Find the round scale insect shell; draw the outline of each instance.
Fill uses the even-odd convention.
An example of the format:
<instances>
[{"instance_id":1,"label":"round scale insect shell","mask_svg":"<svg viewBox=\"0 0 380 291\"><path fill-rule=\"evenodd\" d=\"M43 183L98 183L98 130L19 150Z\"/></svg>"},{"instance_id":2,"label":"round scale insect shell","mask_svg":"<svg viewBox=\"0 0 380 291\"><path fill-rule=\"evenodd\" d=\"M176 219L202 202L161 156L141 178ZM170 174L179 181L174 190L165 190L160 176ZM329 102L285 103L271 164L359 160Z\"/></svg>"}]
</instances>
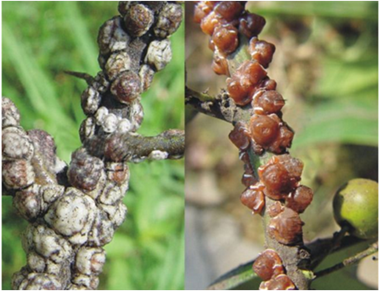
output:
<instances>
[{"instance_id":1,"label":"round scale insect shell","mask_svg":"<svg viewBox=\"0 0 380 291\"><path fill-rule=\"evenodd\" d=\"M27 132L28 135L31 139L33 143L35 150L35 158L37 154L41 155L42 163L48 172L54 173L56 158L56 146L53 137L45 131L37 129L34 129ZM38 173L36 169L36 173L38 177ZM54 176L53 179L54 181Z\"/></svg>"},{"instance_id":2,"label":"round scale insect shell","mask_svg":"<svg viewBox=\"0 0 380 291\"><path fill-rule=\"evenodd\" d=\"M113 82L111 86L111 92L116 98L120 103L128 104L139 96L141 92L141 82L139 76L135 73L131 71L125 71L118 76Z\"/></svg>"},{"instance_id":3,"label":"round scale insect shell","mask_svg":"<svg viewBox=\"0 0 380 291\"><path fill-rule=\"evenodd\" d=\"M101 126L103 123L104 118L109 114L108 108L104 106L102 106L96 111L95 116L95 121L97 125Z\"/></svg>"},{"instance_id":4,"label":"round scale insect shell","mask_svg":"<svg viewBox=\"0 0 380 291\"><path fill-rule=\"evenodd\" d=\"M270 281L263 281L260 283L259 290L260 291L269 291L268 286Z\"/></svg>"},{"instance_id":5,"label":"round scale insect shell","mask_svg":"<svg viewBox=\"0 0 380 291\"><path fill-rule=\"evenodd\" d=\"M274 277L268 281L262 282L260 285L259 289L262 290L296 290L296 288L294 284L288 276L284 274L277 275L279 276Z\"/></svg>"},{"instance_id":6,"label":"round scale insect shell","mask_svg":"<svg viewBox=\"0 0 380 291\"><path fill-rule=\"evenodd\" d=\"M97 39L100 51L100 53L104 55L117 51L126 49L128 47L130 40L130 36L122 29L121 24L121 16L117 16L105 22L99 30L98 39Z\"/></svg>"},{"instance_id":7,"label":"round scale insect shell","mask_svg":"<svg viewBox=\"0 0 380 291\"><path fill-rule=\"evenodd\" d=\"M102 192L107 179L105 171L101 171L101 175L97 183L95 188L93 190L89 191L83 190L83 193L88 196L92 198L93 199L97 199Z\"/></svg>"},{"instance_id":8,"label":"round scale insect shell","mask_svg":"<svg viewBox=\"0 0 380 291\"><path fill-rule=\"evenodd\" d=\"M29 253L30 251L34 251L45 258L49 259L58 264L64 261L69 259L72 255L73 251L71 246L67 240L57 234L51 229L43 225L29 224L23 236L22 241L22 246L26 253Z\"/></svg>"},{"instance_id":9,"label":"round scale insect shell","mask_svg":"<svg viewBox=\"0 0 380 291\"><path fill-rule=\"evenodd\" d=\"M236 77L236 75L229 78L228 77L226 81L227 85L227 90L230 96L238 106L245 106L251 102L250 87L244 86L243 86L240 81L242 81Z\"/></svg>"},{"instance_id":10,"label":"round scale insect shell","mask_svg":"<svg viewBox=\"0 0 380 291\"><path fill-rule=\"evenodd\" d=\"M165 38L174 33L178 28L182 20L182 9L180 4L171 3L167 3L162 9L159 14L158 16L158 20L153 30L156 36L161 38Z\"/></svg>"},{"instance_id":11,"label":"round scale insect shell","mask_svg":"<svg viewBox=\"0 0 380 291\"><path fill-rule=\"evenodd\" d=\"M244 186L248 188L249 187L252 185L256 184L258 181L256 177L251 173L247 172L243 172L245 173L242 176L242 177L241 181Z\"/></svg>"},{"instance_id":12,"label":"round scale insect shell","mask_svg":"<svg viewBox=\"0 0 380 291\"><path fill-rule=\"evenodd\" d=\"M95 134L96 124L95 118L93 117L88 117L81 123L79 133L81 142L83 143L90 138Z\"/></svg>"},{"instance_id":13,"label":"round scale insect shell","mask_svg":"<svg viewBox=\"0 0 380 291\"><path fill-rule=\"evenodd\" d=\"M42 185L40 190L42 199L43 199L44 203L49 205L50 204L52 203L60 197L62 196L65 191L65 187L61 185L54 184L50 184L48 185Z\"/></svg>"},{"instance_id":14,"label":"round scale insect shell","mask_svg":"<svg viewBox=\"0 0 380 291\"><path fill-rule=\"evenodd\" d=\"M139 37L145 34L149 30L152 25L154 21L154 16L153 12L149 8L142 4L132 4L126 12L123 18L124 22L124 26L127 32L133 37Z\"/></svg>"},{"instance_id":15,"label":"round scale insect shell","mask_svg":"<svg viewBox=\"0 0 380 291\"><path fill-rule=\"evenodd\" d=\"M42 273L43 273L46 267L46 263L45 258L44 258L33 251L32 251L27 254L27 262L28 266L33 272Z\"/></svg>"},{"instance_id":16,"label":"round scale insect shell","mask_svg":"<svg viewBox=\"0 0 380 291\"><path fill-rule=\"evenodd\" d=\"M126 133L132 130L132 126L131 122L127 119L123 118L118 124L116 131L120 133Z\"/></svg>"},{"instance_id":17,"label":"round scale insect shell","mask_svg":"<svg viewBox=\"0 0 380 291\"><path fill-rule=\"evenodd\" d=\"M313 191L308 187L301 185L293 192L290 193L286 198L286 206L290 208L299 213L303 213L305 210L310 204L313 198Z\"/></svg>"},{"instance_id":18,"label":"round scale insect shell","mask_svg":"<svg viewBox=\"0 0 380 291\"><path fill-rule=\"evenodd\" d=\"M212 68L215 73L219 75L224 75L229 76L229 72L228 65L226 58L222 56L219 52L220 51L215 51L213 55L213 57Z\"/></svg>"},{"instance_id":19,"label":"round scale insect shell","mask_svg":"<svg viewBox=\"0 0 380 291\"><path fill-rule=\"evenodd\" d=\"M95 221L89 234L88 241L91 245L97 246L99 247L109 243L112 239L114 234L114 229L115 229L112 222L108 219L107 215L103 210L99 209L98 209L97 213L96 211ZM100 207L103 204L99 204L99 208L102 208Z\"/></svg>"},{"instance_id":20,"label":"round scale insect shell","mask_svg":"<svg viewBox=\"0 0 380 291\"><path fill-rule=\"evenodd\" d=\"M118 5L118 9L119 13L123 16L127 13L130 7L131 3L131 1L119 1Z\"/></svg>"},{"instance_id":21,"label":"round scale insect shell","mask_svg":"<svg viewBox=\"0 0 380 291\"><path fill-rule=\"evenodd\" d=\"M255 261L253 265L253 269L256 274L263 280L266 281L274 277L284 273L284 269L282 265L282 261L277 252L271 249L266 249L265 251L260 254L260 255Z\"/></svg>"},{"instance_id":22,"label":"round scale insect shell","mask_svg":"<svg viewBox=\"0 0 380 291\"><path fill-rule=\"evenodd\" d=\"M284 165L284 166L288 172L291 177L298 181L301 179L301 175L303 170L303 166L304 166L301 160L292 157L288 154L283 154L285 155L280 155L276 156L276 159L273 159L273 162L278 162Z\"/></svg>"},{"instance_id":23,"label":"round scale insect shell","mask_svg":"<svg viewBox=\"0 0 380 291\"><path fill-rule=\"evenodd\" d=\"M215 6L214 10L216 14L218 14L224 19L229 22L233 21L235 19L243 12L244 8L242 4L240 2L236 1L237 2L231 1L224 1L226 2L221 2L217 5Z\"/></svg>"},{"instance_id":24,"label":"round scale insect shell","mask_svg":"<svg viewBox=\"0 0 380 291\"><path fill-rule=\"evenodd\" d=\"M85 195L80 191L74 188L68 188L63 196L53 203L46 215L44 217L45 221L55 230L65 236L73 236L79 233L81 237L85 237L88 233L89 229L93 222L96 210L96 206L93 199ZM74 239L82 239L77 237Z\"/></svg>"},{"instance_id":25,"label":"round scale insect shell","mask_svg":"<svg viewBox=\"0 0 380 291\"><path fill-rule=\"evenodd\" d=\"M286 148L290 148L291 146L294 134L293 130L290 128L284 123L280 126L280 132L278 137L268 148L268 150L272 152L277 154L281 154L285 152Z\"/></svg>"},{"instance_id":26,"label":"round scale insect shell","mask_svg":"<svg viewBox=\"0 0 380 291\"><path fill-rule=\"evenodd\" d=\"M125 163L118 163L108 162L107 161L106 166L107 179L114 182L119 186L129 181L130 174L128 165Z\"/></svg>"},{"instance_id":27,"label":"round scale insect shell","mask_svg":"<svg viewBox=\"0 0 380 291\"><path fill-rule=\"evenodd\" d=\"M139 128L143 120L144 114L143 108L141 103L139 99L135 99L132 103L130 109L130 116L129 120L131 121L132 127L132 131L137 131Z\"/></svg>"},{"instance_id":28,"label":"round scale insect shell","mask_svg":"<svg viewBox=\"0 0 380 291\"><path fill-rule=\"evenodd\" d=\"M276 201L270 205L266 210L268 213L270 217L274 217L281 213L283 210L284 212L284 206L280 201Z\"/></svg>"},{"instance_id":29,"label":"round scale insect shell","mask_svg":"<svg viewBox=\"0 0 380 291\"><path fill-rule=\"evenodd\" d=\"M215 13L215 11L213 11L207 15L201 20L200 27L201 29L205 34L212 35L216 27L227 23L227 21Z\"/></svg>"},{"instance_id":30,"label":"round scale insect shell","mask_svg":"<svg viewBox=\"0 0 380 291\"><path fill-rule=\"evenodd\" d=\"M78 251L76 256L75 265L76 269L81 273L87 275L95 274L99 274L102 272L102 268L104 264L106 259L105 252L102 248L81 247Z\"/></svg>"},{"instance_id":31,"label":"round scale insect shell","mask_svg":"<svg viewBox=\"0 0 380 291\"><path fill-rule=\"evenodd\" d=\"M239 28L240 32L242 33L249 39L259 34L265 25L266 22L264 18L256 14L252 13L243 13L245 14L238 20L240 21Z\"/></svg>"},{"instance_id":32,"label":"round scale insect shell","mask_svg":"<svg viewBox=\"0 0 380 291\"><path fill-rule=\"evenodd\" d=\"M107 161L120 162L124 160L129 157L126 157L127 153L125 148L121 145L123 144L124 134L121 134L117 132L116 132L111 135L107 137L104 149L104 156L106 160Z\"/></svg>"},{"instance_id":33,"label":"round scale insect shell","mask_svg":"<svg viewBox=\"0 0 380 291\"><path fill-rule=\"evenodd\" d=\"M153 69L148 65L147 64L143 64L139 72L139 76L141 81L141 92L143 92L147 90L150 86L153 80L154 74L155 73Z\"/></svg>"},{"instance_id":34,"label":"round scale insect shell","mask_svg":"<svg viewBox=\"0 0 380 291\"><path fill-rule=\"evenodd\" d=\"M128 53L123 51L122 52L118 52L111 54L107 61L105 66L105 70L107 74L109 80L112 81L121 73L128 70L131 70L131 59Z\"/></svg>"},{"instance_id":35,"label":"round scale insect shell","mask_svg":"<svg viewBox=\"0 0 380 291\"><path fill-rule=\"evenodd\" d=\"M30 162L25 160L16 160L14 161L4 161L2 164L2 174L3 182L6 187L10 189L19 189L27 187L33 184L35 180L35 174L32 166Z\"/></svg>"},{"instance_id":36,"label":"round scale insect shell","mask_svg":"<svg viewBox=\"0 0 380 291\"><path fill-rule=\"evenodd\" d=\"M77 188L82 189L86 191L90 191L95 189L102 175L104 164L101 159L95 157L88 154L84 148L81 148L72 154L72 160L69 167L67 174L69 180L71 184Z\"/></svg>"},{"instance_id":37,"label":"round scale insect shell","mask_svg":"<svg viewBox=\"0 0 380 291\"><path fill-rule=\"evenodd\" d=\"M279 135L279 128L280 126L278 121L268 116L264 115L253 115L250 120L249 126L251 135L255 142L264 148L269 146Z\"/></svg>"},{"instance_id":38,"label":"round scale insect shell","mask_svg":"<svg viewBox=\"0 0 380 291\"><path fill-rule=\"evenodd\" d=\"M33 219L37 217L41 214L42 210L42 199L40 191L41 186L37 184L33 184L27 188L20 191L17 191L14 197L13 202L14 207L18 210L19 213L24 219L29 220Z\"/></svg>"},{"instance_id":39,"label":"round scale insect shell","mask_svg":"<svg viewBox=\"0 0 380 291\"><path fill-rule=\"evenodd\" d=\"M115 131L116 131L118 124L119 120L115 114L111 113L106 116L105 117L103 121L102 128L106 133L111 133Z\"/></svg>"},{"instance_id":40,"label":"round scale insect shell","mask_svg":"<svg viewBox=\"0 0 380 291\"><path fill-rule=\"evenodd\" d=\"M259 169L259 174L260 180L264 183L265 187L264 193L269 197L276 200L281 199L285 199L289 192L293 190L296 186L296 182L290 177L289 173L286 169L282 164L278 163L279 164L268 164L263 167Z\"/></svg>"},{"instance_id":41,"label":"round scale insect shell","mask_svg":"<svg viewBox=\"0 0 380 291\"><path fill-rule=\"evenodd\" d=\"M210 6L205 3L205 1L200 1L195 5L194 12L194 22L199 23L201 23L201 20L207 16L213 9L214 8ZM210 2L209 0L208 2Z\"/></svg>"},{"instance_id":42,"label":"round scale insect shell","mask_svg":"<svg viewBox=\"0 0 380 291\"><path fill-rule=\"evenodd\" d=\"M96 275L92 275L88 276L80 273L75 273L73 276L72 282L75 284L84 286L90 289L91 290L96 290L99 284L99 279Z\"/></svg>"},{"instance_id":43,"label":"round scale insect shell","mask_svg":"<svg viewBox=\"0 0 380 291\"><path fill-rule=\"evenodd\" d=\"M113 182L107 181L105 186L101 194L98 199L99 201L100 202L104 204L113 205L118 201L123 198L124 194L125 193L122 193L119 187Z\"/></svg>"},{"instance_id":44,"label":"round scale insect shell","mask_svg":"<svg viewBox=\"0 0 380 291\"><path fill-rule=\"evenodd\" d=\"M255 86L267 76L267 72L265 70L258 62L254 60L249 60L251 61L246 61L237 69L241 71L242 76L248 76L252 86Z\"/></svg>"},{"instance_id":45,"label":"round scale insect shell","mask_svg":"<svg viewBox=\"0 0 380 291\"><path fill-rule=\"evenodd\" d=\"M8 161L12 160L21 159L30 160L34 153L34 147L31 139L26 133L23 129L17 127L11 126L13 127L8 127L3 129L2 134L2 160L4 161L8 160Z\"/></svg>"},{"instance_id":46,"label":"round scale insect shell","mask_svg":"<svg viewBox=\"0 0 380 291\"><path fill-rule=\"evenodd\" d=\"M20 114L18 109L15 105L10 99L6 97L2 97L2 128L4 128L10 126L18 126L20 123Z\"/></svg>"},{"instance_id":47,"label":"round scale insect shell","mask_svg":"<svg viewBox=\"0 0 380 291\"><path fill-rule=\"evenodd\" d=\"M150 43L147 52L145 59L145 62L154 67L157 71L161 70L166 67L166 65L170 62L172 57L172 53L169 39L165 39L160 41L159 40L155 40Z\"/></svg>"},{"instance_id":48,"label":"round scale insect shell","mask_svg":"<svg viewBox=\"0 0 380 291\"><path fill-rule=\"evenodd\" d=\"M235 124L234 129L230 132L229 137L229 138L239 150L246 150L250 145L250 139L249 135L248 130L245 123L244 123L240 121Z\"/></svg>"},{"instance_id":49,"label":"round scale insect shell","mask_svg":"<svg viewBox=\"0 0 380 291\"><path fill-rule=\"evenodd\" d=\"M59 277L56 276L51 274L41 273L37 273L31 272L33 273L29 273L27 277L20 283L19 288L21 290L62 290L63 286L61 282Z\"/></svg>"},{"instance_id":50,"label":"round scale insect shell","mask_svg":"<svg viewBox=\"0 0 380 291\"><path fill-rule=\"evenodd\" d=\"M248 188L242 193L240 198L242 203L250 209L252 210L254 214L260 214L265 204L265 198L263 192L258 188L260 187L255 187L255 189L249 188Z\"/></svg>"},{"instance_id":51,"label":"round scale insect shell","mask_svg":"<svg viewBox=\"0 0 380 291\"><path fill-rule=\"evenodd\" d=\"M303 223L300 218L297 212L289 208L285 207L284 211L279 214L271 219L268 226L268 232L270 236L278 241L279 243L287 245L294 245L298 243L302 242L302 229Z\"/></svg>"},{"instance_id":52,"label":"round scale insect shell","mask_svg":"<svg viewBox=\"0 0 380 291\"><path fill-rule=\"evenodd\" d=\"M110 220L113 224L115 229L121 225L124 221L127 213L127 208L124 204L121 200L114 205L116 211L115 211L114 215L110 215Z\"/></svg>"},{"instance_id":53,"label":"round scale insect shell","mask_svg":"<svg viewBox=\"0 0 380 291\"><path fill-rule=\"evenodd\" d=\"M279 113L284 105L285 105L285 102L281 94L274 90L264 90L255 95L252 102L252 106L254 109L256 114L264 114Z\"/></svg>"},{"instance_id":54,"label":"round scale insect shell","mask_svg":"<svg viewBox=\"0 0 380 291\"><path fill-rule=\"evenodd\" d=\"M250 39L249 46L248 50L251 55L251 57L261 64L264 68L267 68L269 64L272 60L273 55L275 51L275 46L272 44L262 40L258 40L258 38L254 37Z\"/></svg>"},{"instance_id":55,"label":"round scale insect shell","mask_svg":"<svg viewBox=\"0 0 380 291\"><path fill-rule=\"evenodd\" d=\"M98 91L94 88L92 86L88 86L83 92L81 96L81 104L83 111L87 116L92 115L96 112L101 102L102 97Z\"/></svg>"},{"instance_id":56,"label":"round scale insect shell","mask_svg":"<svg viewBox=\"0 0 380 291\"><path fill-rule=\"evenodd\" d=\"M214 44L223 55L228 55L235 51L238 46L239 43L238 38L238 31L234 26L230 24L225 24L227 25L223 25L216 27L214 31L212 36L212 40Z\"/></svg>"},{"instance_id":57,"label":"round scale insect shell","mask_svg":"<svg viewBox=\"0 0 380 291\"><path fill-rule=\"evenodd\" d=\"M64 286L66 286L70 281L71 273L71 269L70 262L68 261L63 262L59 264L53 263L54 262L48 260L47 262L46 269L45 273L47 273L55 275L59 277Z\"/></svg>"},{"instance_id":58,"label":"round scale insect shell","mask_svg":"<svg viewBox=\"0 0 380 291\"><path fill-rule=\"evenodd\" d=\"M20 271L16 272L13 274L11 284L12 290L20 290L19 287L20 285L23 281L28 275L29 274L29 270L27 266L25 266L21 268Z\"/></svg>"}]
</instances>

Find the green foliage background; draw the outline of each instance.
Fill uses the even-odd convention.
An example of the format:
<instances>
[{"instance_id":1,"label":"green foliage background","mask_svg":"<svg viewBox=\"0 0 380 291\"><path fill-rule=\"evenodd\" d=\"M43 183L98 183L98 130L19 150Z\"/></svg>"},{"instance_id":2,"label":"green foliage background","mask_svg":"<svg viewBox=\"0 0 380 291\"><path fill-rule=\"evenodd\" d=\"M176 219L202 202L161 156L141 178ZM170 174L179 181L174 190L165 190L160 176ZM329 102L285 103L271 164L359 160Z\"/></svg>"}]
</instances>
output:
<instances>
[{"instance_id":1,"label":"green foliage background","mask_svg":"<svg viewBox=\"0 0 380 291\"><path fill-rule=\"evenodd\" d=\"M26 129L38 128L46 130L55 138L58 155L68 163L70 159L70 153L80 146L78 128L84 117L80 107L80 94L87 87L84 82L64 74L64 70L84 72L94 75L100 70L97 61L98 53L96 41L98 29L107 20L117 14L117 2L68 2L2 2L2 94L15 102L21 112L21 124ZM99 289L113 290L128 289L184 289L184 161L172 161L145 162L137 165L130 165L131 175L130 188L124 200L128 208L127 218L115 235L113 241L105 247L107 254L107 260L101 276ZM183 89L184 85L184 25L172 36L173 60L163 71L157 74L150 90L145 92L142 99L145 115L144 122L139 132L145 135L155 135L166 129L184 127ZM20 235L27 224L15 214L10 197L3 197L2 202L3 223L2 234L2 289L10 289L11 275L25 264L25 255L21 247Z\"/></svg>"}]
</instances>

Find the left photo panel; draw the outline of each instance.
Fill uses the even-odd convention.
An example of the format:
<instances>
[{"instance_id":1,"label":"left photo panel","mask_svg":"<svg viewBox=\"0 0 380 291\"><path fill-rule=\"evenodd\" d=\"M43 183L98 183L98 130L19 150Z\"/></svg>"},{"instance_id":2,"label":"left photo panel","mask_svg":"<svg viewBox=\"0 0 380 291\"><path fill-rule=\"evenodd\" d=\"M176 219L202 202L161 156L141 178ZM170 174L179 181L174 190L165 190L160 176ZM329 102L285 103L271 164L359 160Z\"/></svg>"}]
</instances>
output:
<instances>
[{"instance_id":1,"label":"left photo panel","mask_svg":"<svg viewBox=\"0 0 380 291\"><path fill-rule=\"evenodd\" d=\"M184 83L185 79L184 5L177 2L62 2L11 2L2 3L2 289L53 289L68 290L89 289L112 290L184 290L185 262L184 213Z\"/></svg>"}]
</instances>

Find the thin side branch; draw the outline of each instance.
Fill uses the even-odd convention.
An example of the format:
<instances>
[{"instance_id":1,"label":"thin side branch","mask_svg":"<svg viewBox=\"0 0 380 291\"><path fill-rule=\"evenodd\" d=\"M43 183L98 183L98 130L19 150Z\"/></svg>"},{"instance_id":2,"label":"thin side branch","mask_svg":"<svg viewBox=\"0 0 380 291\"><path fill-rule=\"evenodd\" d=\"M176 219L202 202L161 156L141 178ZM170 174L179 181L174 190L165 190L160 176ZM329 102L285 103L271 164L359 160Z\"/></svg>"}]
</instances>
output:
<instances>
[{"instance_id":1,"label":"thin side branch","mask_svg":"<svg viewBox=\"0 0 380 291\"><path fill-rule=\"evenodd\" d=\"M200 93L186 87L185 92L185 104L194 107L198 111L209 116L217 118L228 122L233 124L239 121L244 120L248 120L252 114L252 108L248 106L244 108L236 106L236 105L225 90L222 90L221 93L214 97L211 96L205 93Z\"/></svg>"},{"instance_id":2,"label":"thin side branch","mask_svg":"<svg viewBox=\"0 0 380 291\"><path fill-rule=\"evenodd\" d=\"M315 273L315 279L317 279L323 276L324 276L348 266L359 263L359 261L366 257L375 253L378 251L378 242L372 244L369 248L353 256L348 258L337 264L331 267L324 270L318 271L320 272Z\"/></svg>"},{"instance_id":3,"label":"thin side branch","mask_svg":"<svg viewBox=\"0 0 380 291\"><path fill-rule=\"evenodd\" d=\"M182 157L184 155L185 145L185 134L183 130L168 130L156 136L151 137L147 137L132 133L118 133L112 134L106 139L95 137L89 140L85 145L89 152L93 155L101 158L105 157L107 159L114 161L132 161L137 162L147 158L156 159L174 159Z\"/></svg>"}]
</instances>

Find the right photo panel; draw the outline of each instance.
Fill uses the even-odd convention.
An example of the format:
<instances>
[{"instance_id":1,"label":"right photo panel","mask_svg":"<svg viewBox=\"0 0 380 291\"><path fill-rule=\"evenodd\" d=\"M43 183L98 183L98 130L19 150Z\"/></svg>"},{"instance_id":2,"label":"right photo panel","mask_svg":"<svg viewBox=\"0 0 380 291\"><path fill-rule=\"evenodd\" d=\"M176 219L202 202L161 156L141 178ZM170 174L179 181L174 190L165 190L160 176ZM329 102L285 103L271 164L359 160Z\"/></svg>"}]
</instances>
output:
<instances>
[{"instance_id":1,"label":"right photo panel","mask_svg":"<svg viewBox=\"0 0 380 291\"><path fill-rule=\"evenodd\" d=\"M225 290L229 289L260 290L370 290L378 287L378 2L354 1L303 2L283 1L185 1L186 77L185 241L185 290Z\"/></svg>"}]
</instances>

